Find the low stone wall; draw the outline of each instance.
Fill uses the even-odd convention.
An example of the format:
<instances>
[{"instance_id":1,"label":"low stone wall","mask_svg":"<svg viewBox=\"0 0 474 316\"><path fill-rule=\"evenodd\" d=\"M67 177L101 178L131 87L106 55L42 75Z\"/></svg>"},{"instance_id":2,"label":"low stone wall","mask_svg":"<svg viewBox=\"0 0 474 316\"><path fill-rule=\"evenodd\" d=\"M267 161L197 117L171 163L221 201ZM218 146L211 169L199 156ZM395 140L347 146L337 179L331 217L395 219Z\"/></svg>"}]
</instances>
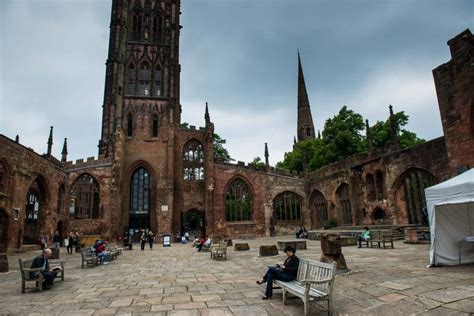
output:
<instances>
[{"instance_id":1,"label":"low stone wall","mask_svg":"<svg viewBox=\"0 0 474 316\"><path fill-rule=\"evenodd\" d=\"M406 228L405 231L405 239L404 243L411 244L428 244L431 242L430 237L430 229L427 227L414 227L412 228Z\"/></svg>"}]
</instances>

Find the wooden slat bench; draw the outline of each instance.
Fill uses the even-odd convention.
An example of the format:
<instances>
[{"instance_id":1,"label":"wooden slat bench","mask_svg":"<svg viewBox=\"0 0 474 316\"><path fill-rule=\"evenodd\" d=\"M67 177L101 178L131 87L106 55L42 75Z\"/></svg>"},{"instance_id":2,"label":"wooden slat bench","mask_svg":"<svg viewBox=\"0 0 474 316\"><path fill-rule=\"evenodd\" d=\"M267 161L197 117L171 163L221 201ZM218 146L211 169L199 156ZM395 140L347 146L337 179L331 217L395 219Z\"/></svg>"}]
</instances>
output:
<instances>
[{"instance_id":1,"label":"wooden slat bench","mask_svg":"<svg viewBox=\"0 0 474 316\"><path fill-rule=\"evenodd\" d=\"M332 290L334 282L336 267L336 263L324 263L300 258L299 266L296 280L288 282L277 280L274 281L275 286L281 287L283 294L283 303L286 304L287 297L287 293L290 293L303 300L304 306L304 316L309 315L309 305L310 301L327 301L327 310L329 314L331 314L332 308Z\"/></svg>"},{"instance_id":2,"label":"wooden slat bench","mask_svg":"<svg viewBox=\"0 0 474 316\"><path fill-rule=\"evenodd\" d=\"M227 255L226 257L227 251L227 241L222 241L217 245L212 246L210 250L210 254L212 259L223 258L225 259L223 260L227 260Z\"/></svg>"},{"instance_id":3,"label":"wooden slat bench","mask_svg":"<svg viewBox=\"0 0 474 316\"><path fill-rule=\"evenodd\" d=\"M20 270L22 279L22 283L21 292L25 294L26 282L35 282L35 287L42 291L44 278L42 274L43 268L30 268L35 258L27 259L21 259L20 257L19 262ZM60 273L61 280L64 281L64 260L49 260L49 266L52 267L57 266L61 266L62 269ZM31 278L30 272L38 272L36 278Z\"/></svg>"},{"instance_id":4,"label":"wooden slat bench","mask_svg":"<svg viewBox=\"0 0 474 316\"><path fill-rule=\"evenodd\" d=\"M377 245L380 249L382 244L384 249L388 247L386 244L390 244L389 245L392 249L394 248L392 231L390 230L379 230L375 231L371 231L370 235L370 239L369 241L372 248L376 245Z\"/></svg>"},{"instance_id":5,"label":"wooden slat bench","mask_svg":"<svg viewBox=\"0 0 474 316\"><path fill-rule=\"evenodd\" d=\"M89 265L96 265L101 263L101 261L100 257L96 256L95 253L91 252L90 248L82 248L81 250L82 268Z\"/></svg>"}]
</instances>

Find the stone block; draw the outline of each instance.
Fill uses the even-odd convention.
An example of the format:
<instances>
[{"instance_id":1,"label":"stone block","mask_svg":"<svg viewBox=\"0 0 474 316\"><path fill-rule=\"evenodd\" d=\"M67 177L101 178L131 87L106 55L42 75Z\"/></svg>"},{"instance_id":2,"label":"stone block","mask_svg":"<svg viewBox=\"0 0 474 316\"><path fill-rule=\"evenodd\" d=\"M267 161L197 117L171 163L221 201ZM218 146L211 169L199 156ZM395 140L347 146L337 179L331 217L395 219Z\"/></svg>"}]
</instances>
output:
<instances>
[{"instance_id":1,"label":"stone block","mask_svg":"<svg viewBox=\"0 0 474 316\"><path fill-rule=\"evenodd\" d=\"M236 243L234 246L234 250L237 251L245 251L250 250L250 248L248 244L249 243Z\"/></svg>"},{"instance_id":2,"label":"stone block","mask_svg":"<svg viewBox=\"0 0 474 316\"><path fill-rule=\"evenodd\" d=\"M259 256L263 257L268 256L273 256L278 255L278 249L276 245L261 245L259 249Z\"/></svg>"}]
</instances>

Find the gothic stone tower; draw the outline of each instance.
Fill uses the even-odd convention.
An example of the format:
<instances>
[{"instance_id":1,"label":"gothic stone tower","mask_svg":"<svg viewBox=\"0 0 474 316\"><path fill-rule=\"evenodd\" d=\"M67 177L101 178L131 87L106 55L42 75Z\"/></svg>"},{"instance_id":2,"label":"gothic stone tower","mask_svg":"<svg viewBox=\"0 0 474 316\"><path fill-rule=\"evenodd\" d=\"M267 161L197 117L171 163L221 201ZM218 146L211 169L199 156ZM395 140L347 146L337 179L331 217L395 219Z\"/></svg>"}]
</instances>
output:
<instances>
[{"instance_id":1,"label":"gothic stone tower","mask_svg":"<svg viewBox=\"0 0 474 316\"><path fill-rule=\"evenodd\" d=\"M307 93L299 52L298 53L298 89L297 112L297 137L298 141L315 138L315 131L312 118L309 100Z\"/></svg>"},{"instance_id":2,"label":"gothic stone tower","mask_svg":"<svg viewBox=\"0 0 474 316\"><path fill-rule=\"evenodd\" d=\"M175 134L180 122L180 106L179 95L180 67L179 60L180 0L113 0L112 8L108 57L106 67L105 89L103 107L102 133L99 143L99 156L114 159L114 180L117 186L120 212L119 227L138 229L150 228L154 231L171 231L172 213L167 211L173 209L174 160Z\"/></svg>"}]
</instances>

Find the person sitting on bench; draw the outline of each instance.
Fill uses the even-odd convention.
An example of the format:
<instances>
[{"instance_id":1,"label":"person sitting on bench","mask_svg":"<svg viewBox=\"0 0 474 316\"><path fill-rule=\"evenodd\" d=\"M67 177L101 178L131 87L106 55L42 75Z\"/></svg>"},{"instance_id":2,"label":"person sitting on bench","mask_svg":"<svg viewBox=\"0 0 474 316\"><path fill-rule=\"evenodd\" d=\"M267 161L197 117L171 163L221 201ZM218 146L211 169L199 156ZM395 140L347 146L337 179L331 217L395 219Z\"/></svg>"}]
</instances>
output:
<instances>
[{"instance_id":1,"label":"person sitting on bench","mask_svg":"<svg viewBox=\"0 0 474 316\"><path fill-rule=\"evenodd\" d=\"M361 245L362 241L366 241L370 240L370 231L368 227L366 227L368 226L364 227L364 230L361 235L358 236L358 242L359 244L358 248L361 248Z\"/></svg>"},{"instance_id":2,"label":"person sitting on bench","mask_svg":"<svg viewBox=\"0 0 474 316\"><path fill-rule=\"evenodd\" d=\"M50 289L52 286L55 278L60 270L55 268L54 270L50 271L50 268L48 260L52 254L52 250L47 247L42 254L36 257L32 263L31 267L32 269L41 268L44 270L40 272L30 272L30 278L35 279L38 275L38 273L42 273L44 279L42 289Z\"/></svg>"}]
</instances>

